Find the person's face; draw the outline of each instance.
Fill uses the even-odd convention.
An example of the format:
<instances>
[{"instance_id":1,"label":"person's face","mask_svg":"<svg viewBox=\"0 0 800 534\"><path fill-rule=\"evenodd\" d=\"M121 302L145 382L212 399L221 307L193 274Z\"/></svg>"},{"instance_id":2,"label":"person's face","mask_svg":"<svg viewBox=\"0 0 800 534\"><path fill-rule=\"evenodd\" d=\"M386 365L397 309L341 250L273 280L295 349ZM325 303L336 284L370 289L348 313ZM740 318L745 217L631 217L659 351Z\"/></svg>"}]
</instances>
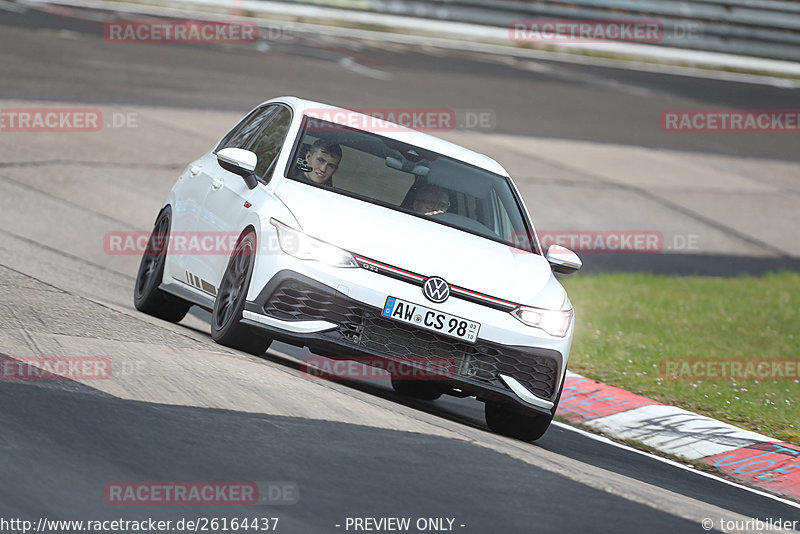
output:
<instances>
[{"instance_id":1,"label":"person's face","mask_svg":"<svg viewBox=\"0 0 800 534\"><path fill-rule=\"evenodd\" d=\"M316 183L323 183L330 179L336 171L340 160L337 156L326 153L320 149L316 149L313 153L309 151L306 155L306 159L308 163L313 169L305 174L307 178Z\"/></svg>"},{"instance_id":2,"label":"person's face","mask_svg":"<svg viewBox=\"0 0 800 534\"><path fill-rule=\"evenodd\" d=\"M416 212L427 215L432 215L445 212L449 207L449 199L446 191L437 190L423 189L418 194L413 204L413 208Z\"/></svg>"}]
</instances>

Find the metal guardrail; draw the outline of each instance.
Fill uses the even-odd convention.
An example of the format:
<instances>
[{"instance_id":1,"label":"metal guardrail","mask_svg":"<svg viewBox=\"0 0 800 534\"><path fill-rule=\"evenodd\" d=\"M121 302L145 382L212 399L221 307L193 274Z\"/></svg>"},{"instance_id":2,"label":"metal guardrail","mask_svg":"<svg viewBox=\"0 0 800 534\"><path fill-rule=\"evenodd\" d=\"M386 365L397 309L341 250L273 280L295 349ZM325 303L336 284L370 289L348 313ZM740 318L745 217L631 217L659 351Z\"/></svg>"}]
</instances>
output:
<instances>
[{"instance_id":1,"label":"metal guardrail","mask_svg":"<svg viewBox=\"0 0 800 534\"><path fill-rule=\"evenodd\" d=\"M513 0L352 0L354 6L377 13L411 16L437 20L504 27L519 19L569 19L612 20L657 19L664 26L664 37L656 45L796 61L800 61L800 2L769 0L575 0L541 2L537 1ZM349 0L282 0L300 4L325 5L331 7L347 7Z\"/></svg>"}]
</instances>

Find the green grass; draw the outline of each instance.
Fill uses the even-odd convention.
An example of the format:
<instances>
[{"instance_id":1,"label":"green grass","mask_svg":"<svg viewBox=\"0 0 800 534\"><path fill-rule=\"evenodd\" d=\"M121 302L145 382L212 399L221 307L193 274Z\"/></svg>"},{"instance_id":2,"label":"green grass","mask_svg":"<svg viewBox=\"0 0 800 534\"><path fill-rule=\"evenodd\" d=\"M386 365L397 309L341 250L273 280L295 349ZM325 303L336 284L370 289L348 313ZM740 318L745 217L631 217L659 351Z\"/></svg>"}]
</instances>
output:
<instances>
[{"instance_id":1,"label":"green grass","mask_svg":"<svg viewBox=\"0 0 800 534\"><path fill-rule=\"evenodd\" d=\"M762 277L718 278L615 274L573 277L564 281L576 311L576 330L569 367L574 372L674 405L793 443L800 443L800 384L797 379L781 380L671 380L662 376L661 360L676 358L722 359L751 358L800 359L800 274L780 273Z\"/></svg>"}]
</instances>

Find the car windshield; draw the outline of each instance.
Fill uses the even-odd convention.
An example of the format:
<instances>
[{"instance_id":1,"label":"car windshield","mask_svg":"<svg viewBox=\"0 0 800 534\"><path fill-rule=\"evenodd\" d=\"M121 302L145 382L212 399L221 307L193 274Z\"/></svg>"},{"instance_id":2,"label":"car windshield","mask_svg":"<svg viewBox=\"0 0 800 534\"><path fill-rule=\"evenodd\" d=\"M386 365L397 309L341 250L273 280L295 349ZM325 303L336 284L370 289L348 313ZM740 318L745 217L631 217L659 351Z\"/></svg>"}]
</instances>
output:
<instances>
[{"instance_id":1,"label":"car windshield","mask_svg":"<svg viewBox=\"0 0 800 534\"><path fill-rule=\"evenodd\" d=\"M376 134L306 116L286 173L288 178L331 189L335 192L424 218L530 252L538 252L517 198L507 178L440 154Z\"/></svg>"}]
</instances>

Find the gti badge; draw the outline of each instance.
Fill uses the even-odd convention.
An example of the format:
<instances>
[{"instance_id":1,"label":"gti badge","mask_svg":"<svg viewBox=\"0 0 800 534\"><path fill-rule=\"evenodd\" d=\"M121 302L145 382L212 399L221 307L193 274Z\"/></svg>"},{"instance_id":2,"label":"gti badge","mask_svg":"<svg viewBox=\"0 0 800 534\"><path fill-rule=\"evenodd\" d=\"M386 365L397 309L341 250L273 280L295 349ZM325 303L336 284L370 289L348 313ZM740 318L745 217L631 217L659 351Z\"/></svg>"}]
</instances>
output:
<instances>
[{"instance_id":1,"label":"gti badge","mask_svg":"<svg viewBox=\"0 0 800 534\"><path fill-rule=\"evenodd\" d=\"M425 282L423 286L423 293L427 299L435 303L441 303L445 301L449 298L450 292L449 286L445 280L439 277L430 277Z\"/></svg>"}]
</instances>

